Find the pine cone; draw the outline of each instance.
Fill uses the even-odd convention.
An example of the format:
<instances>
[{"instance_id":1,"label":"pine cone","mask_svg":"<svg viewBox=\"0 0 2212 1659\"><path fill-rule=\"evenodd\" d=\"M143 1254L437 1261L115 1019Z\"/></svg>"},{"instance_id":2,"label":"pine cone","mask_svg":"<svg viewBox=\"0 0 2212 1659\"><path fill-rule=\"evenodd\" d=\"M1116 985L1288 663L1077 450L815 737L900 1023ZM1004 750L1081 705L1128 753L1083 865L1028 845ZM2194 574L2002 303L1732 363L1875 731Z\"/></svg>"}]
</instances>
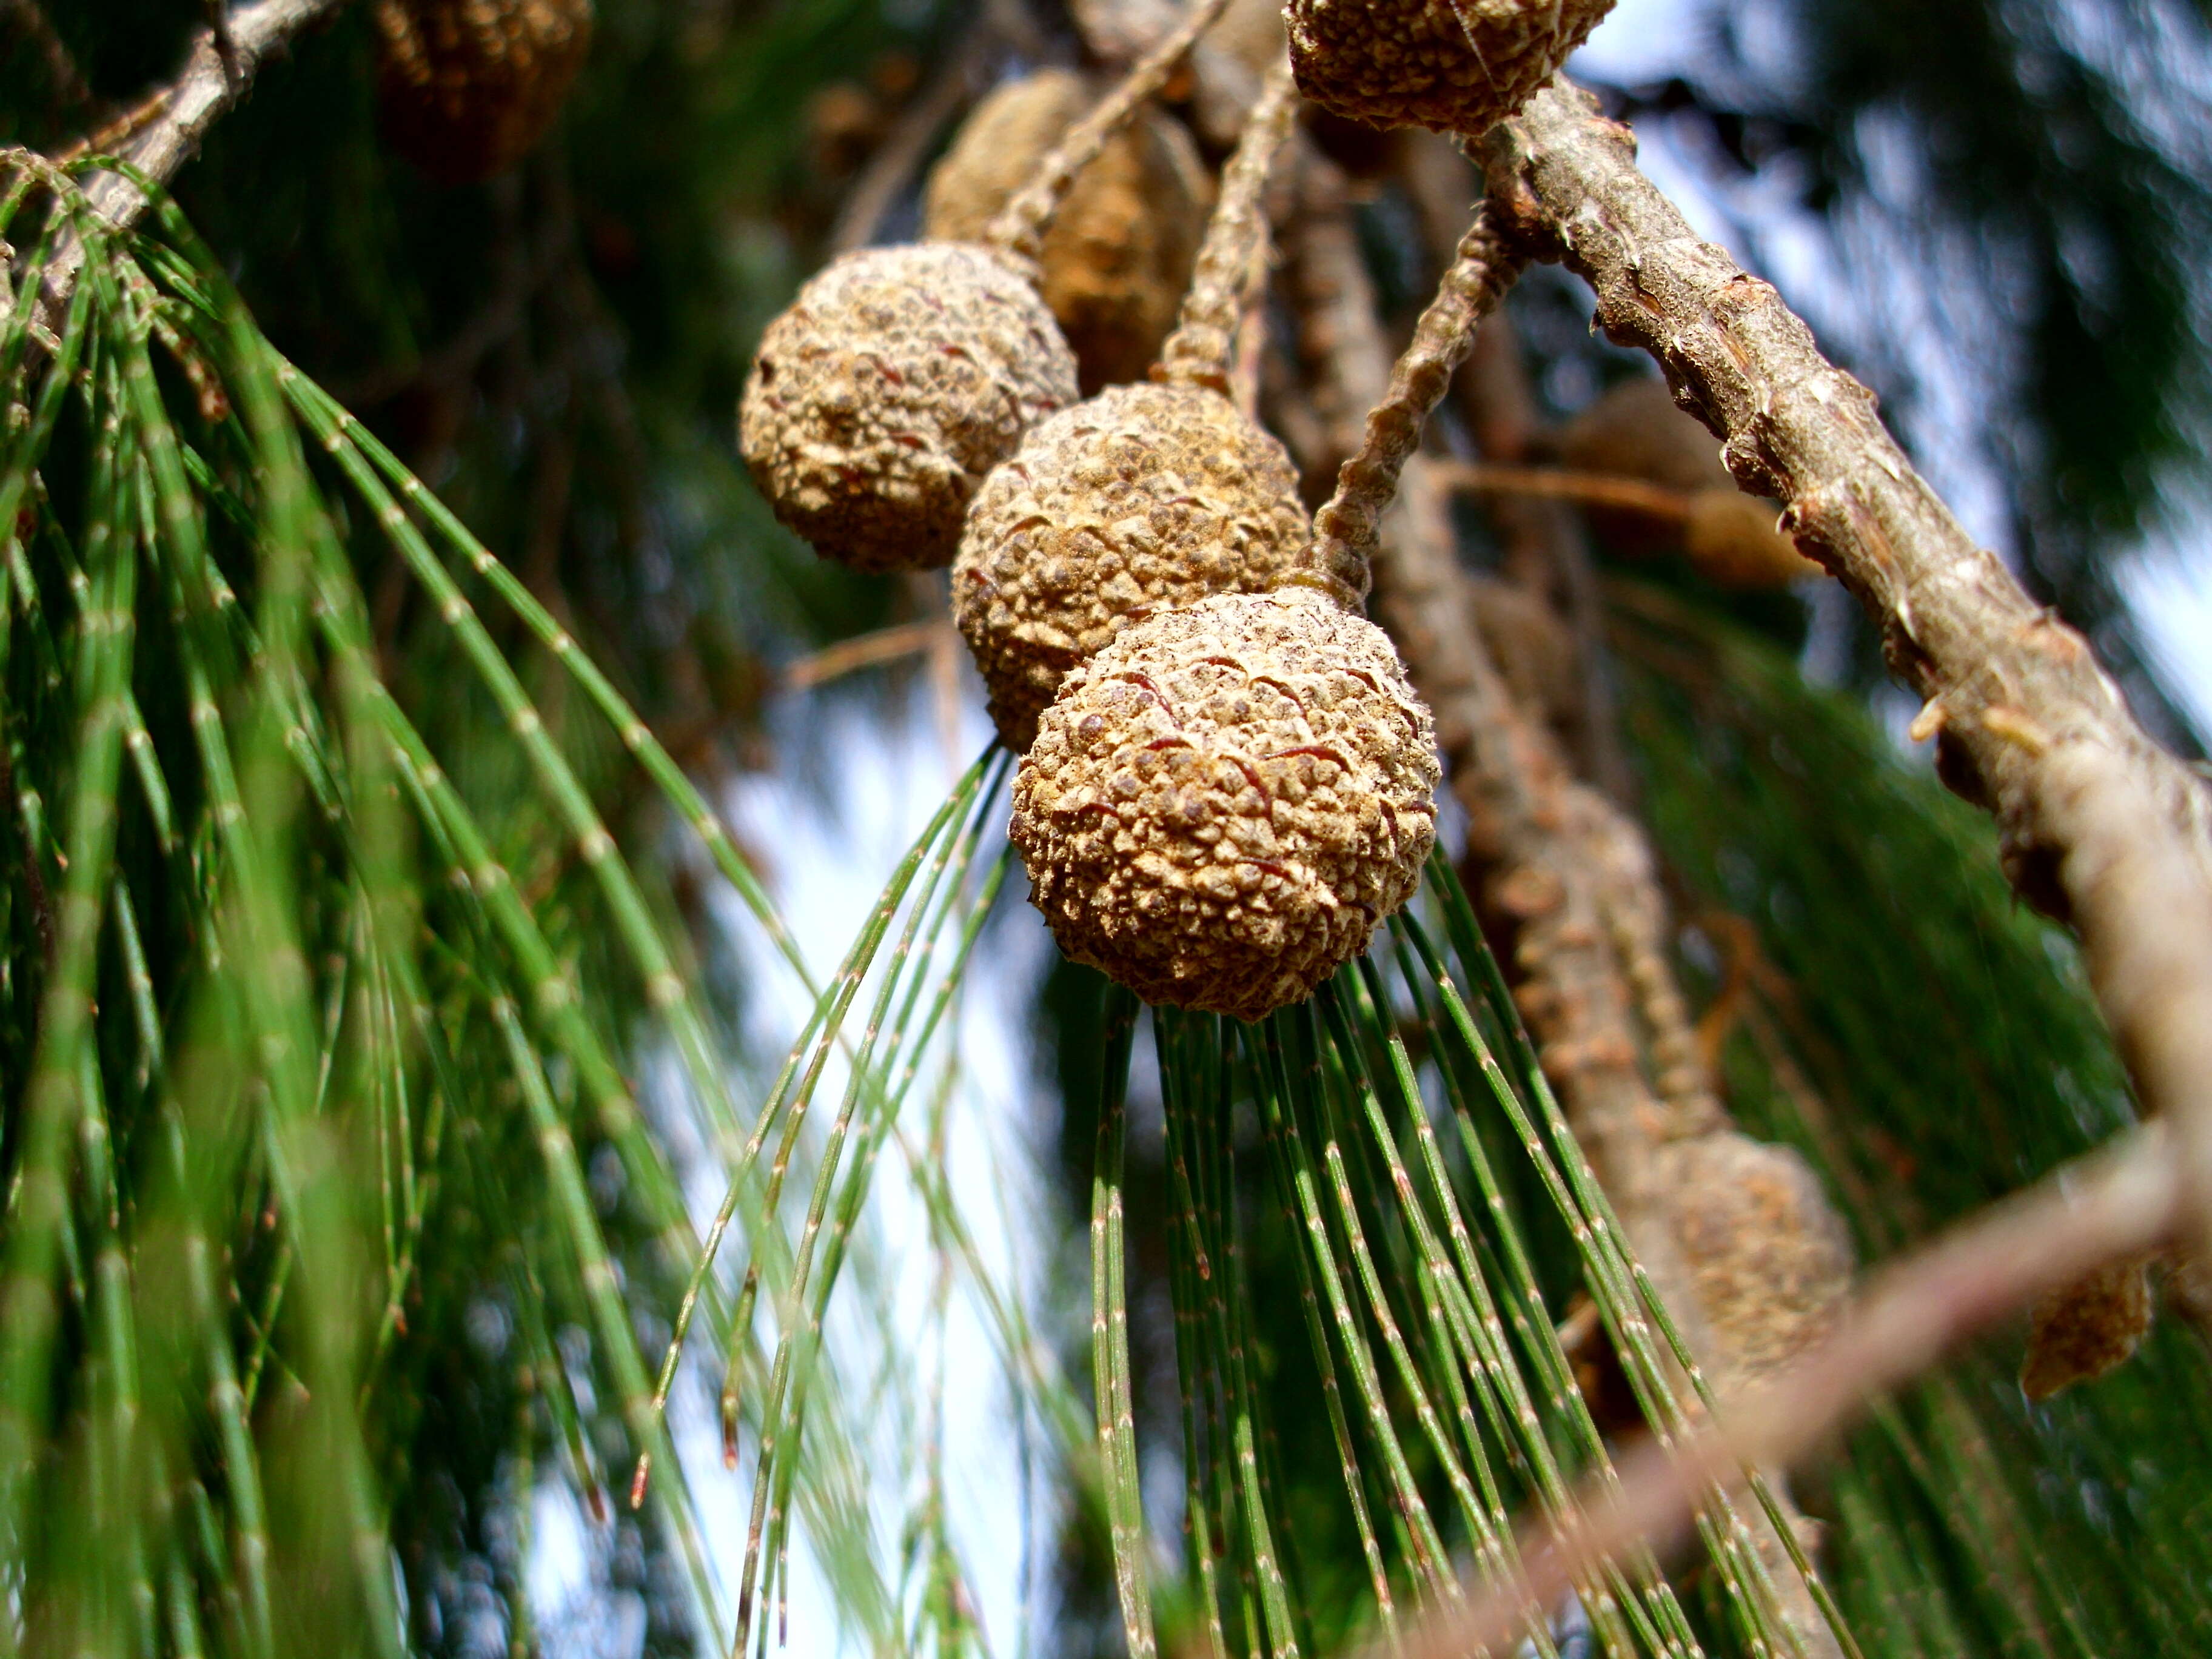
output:
<instances>
[{"instance_id":1,"label":"pine cone","mask_svg":"<svg viewBox=\"0 0 2212 1659\"><path fill-rule=\"evenodd\" d=\"M1657 1176L1669 1204L1672 1231L1696 1285L1695 1301L1711 1327L1717 1352L1707 1358L1718 1386L1732 1389L1778 1371L1811 1350L1830 1332L1851 1285L1852 1247L1829 1206L1816 1171L1796 1149L1726 1131L1669 1145L1662 1150Z\"/></svg>"},{"instance_id":2,"label":"pine cone","mask_svg":"<svg viewBox=\"0 0 2212 1659\"><path fill-rule=\"evenodd\" d=\"M1779 509L1773 502L1745 495L1732 485L1700 491L1692 497L1682 549L1698 570L1716 585L1735 590L1783 587L1797 580L1824 574L1822 567L1798 552L1793 539L1778 528Z\"/></svg>"},{"instance_id":3,"label":"pine cone","mask_svg":"<svg viewBox=\"0 0 2212 1659\"><path fill-rule=\"evenodd\" d=\"M1680 525L1625 509L1593 507L1583 509L1593 532L1611 550L1626 556L1683 552L1711 581L1729 588L1772 587L1823 573L1778 528L1778 505L1742 494L1722 462L1717 442L1698 419L1676 405L1664 381L1639 376L1612 387L1577 416L1560 437L1560 459L1580 471L1635 478L1683 492L1691 498L1688 519Z\"/></svg>"},{"instance_id":4,"label":"pine cone","mask_svg":"<svg viewBox=\"0 0 2212 1659\"><path fill-rule=\"evenodd\" d=\"M1291 56L1301 92L1333 113L1381 128L1419 126L1477 137L1515 112L1543 86L1612 8L1614 0L1291 0L1286 8Z\"/></svg>"},{"instance_id":5,"label":"pine cone","mask_svg":"<svg viewBox=\"0 0 2212 1659\"><path fill-rule=\"evenodd\" d=\"M1066 680L1017 775L1012 836L1032 878L1033 898L1069 957L1094 965L1148 1000L1255 1020L1308 997L1324 979L1365 950L1376 927L1414 892L1434 838L1433 790L1439 776L1431 720L1382 630L1304 590L1221 595L1135 623Z\"/></svg>"},{"instance_id":6,"label":"pine cone","mask_svg":"<svg viewBox=\"0 0 2212 1659\"><path fill-rule=\"evenodd\" d=\"M588 53L594 17L591 0L377 0L373 13L380 40L380 100L382 126L392 147L430 179L447 185L477 181L504 171L532 149L550 129Z\"/></svg>"},{"instance_id":7,"label":"pine cone","mask_svg":"<svg viewBox=\"0 0 2212 1659\"><path fill-rule=\"evenodd\" d=\"M1112 139L1077 179L1043 240L1041 290L1075 355L1083 392L1143 379L1173 323L1202 234L1212 185L1194 143L1180 123L1151 110ZM1082 77L1068 70L1048 70L1002 84L975 110L929 179L925 202L925 235L932 240L980 241L993 216L1035 172L1038 162L1097 99Z\"/></svg>"},{"instance_id":8,"label":"pine cone","mask_svg":"<svg viewBox=\"0 0 2212 1659\"><path fill-rule=\"evenodd\" d=\"M969 514L951 586L954 612L989 691L992 714L1007 745L1019 753L1034 739L1037 719L1069 671L1104 648L1124 627L1157 610L1187 605L1212 592L1267 590L1290 574L1312 532L1285 448L1215 392L1186 386L1147 384L1115 388L1037 425L1009 462L987 479Z\"/></svg>"},{"instance_id":9,"label":"pine cone","mask_svg":"<svg viewBox=\"0 0 2212 1659\"><path fill-rule=\"evenodd\" d=\"M1075 362L1042 299L1012 262L979 245L938 243L865 250L840 258L815 276L765 332L741 404L738 439L750 470L781 520L827 556L865 572L936 568L951 561L969 502L986 472L1010 454L1031 423L1076 401Z\"/></svg>"}]
</instances>

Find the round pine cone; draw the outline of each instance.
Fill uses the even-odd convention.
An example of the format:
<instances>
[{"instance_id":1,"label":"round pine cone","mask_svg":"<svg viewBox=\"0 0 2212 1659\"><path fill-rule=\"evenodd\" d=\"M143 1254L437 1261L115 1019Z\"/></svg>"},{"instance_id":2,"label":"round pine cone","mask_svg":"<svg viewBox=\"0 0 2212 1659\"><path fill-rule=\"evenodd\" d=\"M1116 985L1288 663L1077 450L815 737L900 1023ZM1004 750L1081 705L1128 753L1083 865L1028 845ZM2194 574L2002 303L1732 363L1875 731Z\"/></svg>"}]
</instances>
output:
<instances>
[{"instance_id":1,"label":"round pine cone","mask_svg":"<svg viewBox=\"0 0 2212 1659\"><path fill-rule=\"evenodd\" d=\"M477 181L504 171L533 148L550 126L588 53L593 20L592 0L377 0L373 13L380 40L380 100L382 125L392 146L428 177L447 185Z\"/></svg>"},{"instance_id":2,"label":"round pine cone","mask_svg":"<svg viewBox=\"0 0 2212 1659\"><path fill-rule=\"evenodd\" d=\"M967 506L983 475L1009 455L1033 422L1076 401L1074 361L1043 301L1012 263L984 246L942 242L865 250L842 257L817 274L765 332L740 406L739 443L750 471L780 519L827 556L867 572L942 567L953 557Z\"/></svg>"},{"instance_id":3,"label":"round pine cone","mask_svg":"<svg viewBox=\"0 0 2212 1659\"><path fill-rule=\"evenodd\" d=\"M1665 380L1639 374L1616 382L1577 414L1559 437L1559 459L1574 470L1633 477L1686 492L1713 487L1735 487L1720 458L1720 444L1698 418L1678 406Z\"/></svg>"},{"instance_id":4,"label":"round pine cone","mask_svg":"<svg viewBox=\"0 0 2212 1659\"><path fill-rule=\"evenodd\" d=\"M1821 572L1777 526L1780 507L1741 492L1721 459L1718 444L1698 420L1676 405L1664 381L1639 376L1614 386L1578 415L1560 437L1560 459L1576 471L1636 478L1680 491L1689 496L1687 520L1679 524L1621 508L1585 507L1590 527L1609 549L1627 556L1681 552L1713 583L1729 588L1774 587Z\"/></svg>"},{"instance_id":5,"label":"round pine cone","mask_svg":"<svg viewBox=\"0 0 2212 1659\"><path fill-rule=\"evenodd\" d=\"M986 683L993 716L1006 744L1019 753L1034 739L1037 719L1069 671L1097 653L1131 621L1221 592L1268 590L1290 573L1311 537L1310 520L1298 496L1297 472L1282 445L1210 389L1148 383L1114 388L1038 424L1009 462L988 477L969 511L952 580L953 611Z\"/></svg>"},{"instance_id":6,"label":"round pine cone","mask_svg":"<svg viewBox=\"0 0 2212 1659\"><path fill-rule=\"evenodd\" d=\"M1850 1289L1853 1267L1852 1249L1810 1164L1795 1149L1728 1131L1671 1144L1662 1149L1657 1174L1672 1200L1672 1231L1696 1286L1696 1301L1711 1328L1717 1350L1707 1361L1721 1385L1729 1389L1771 1374L1801 1357L1828 1333Z\"/></svg>"},{"instance_id":7,"label":"round pine cone","mask_svg":"<svg viewBox=\"0 0 2212 1659\"><path fill-rule=\"evenodd\" d=\"M1290 0L1286 8L1292 61L1300 90L1320 106L1347 118L1386 129L1412 125L1478 136L1517 111L1544 84L1613 7L1613 0Z\"/></svg>"},{"instance_id":8,"label":"round pine cone","mask_svg":"<svg viewBox=\"0 0 2212 1659\"><path fill-rule=\"evenodd\" d=\"M1701 573L1717 586L1733 589L1779 588L1802 578L1824 574L1822 567L1799 552L1793 539L1778 528L1778 508L1770 501L1742 493L1733 485L1702 490L1692 495L1684 535L1684 552Z\"/></svg>"},{"instance_id":9,"label":"round pine cone","mask_svg":"<svg viewBox=\"0 0 2212 1659\"><path fill-rule=\"evenodd\" d=\"M1074 352L1083 392L1144 378L1174 321L1203 233L1212 185L1194 144L1181 124L1149 108L1112 140L1074 182L1043 239L1041 292ZM929 179L925 201L924 235L933 240L981 241L989 222L1071 125L1097 101L1083 77L1066 70L1047 70L1001 85L977 107Z\"/></svg>"},{"instance_id":10,"label":"round pine cone","mask_svg":"<svg viewBox=\"0 0 2212 1659\"><path fill-rule=\"evenodd\" d=\"M1067 679L1016 776L1012 835L1032 879L1032 896L1068 957L1097 967L1147 1000L1255 1020L1307 997L1340 965L1364 952L1376 927L1413 893L1434 839L1433 790L1439 776L1431 721L1382 631L1305 589L1220 595L1136 623Z\"/></svg>"}]
</instances>

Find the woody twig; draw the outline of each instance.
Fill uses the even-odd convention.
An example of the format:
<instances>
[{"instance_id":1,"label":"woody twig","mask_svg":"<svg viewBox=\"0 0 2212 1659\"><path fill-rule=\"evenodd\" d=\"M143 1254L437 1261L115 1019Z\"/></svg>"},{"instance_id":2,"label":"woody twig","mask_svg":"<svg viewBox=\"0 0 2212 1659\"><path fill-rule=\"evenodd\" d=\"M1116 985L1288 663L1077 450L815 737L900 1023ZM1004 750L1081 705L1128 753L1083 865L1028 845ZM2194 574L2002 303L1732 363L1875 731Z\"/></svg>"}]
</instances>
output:
<instances>
[{"instance_id":1,"label":"woody twig","mask_svg":"<svg viewBox=\"0 0 2212 1659\"><path fill-rule=\"evenodd\" d=\"M112 150L118 159L157 185L167 183L196 153L210 126L244 97L259 68L307 26L335 14L347 0L258 0L228 16L225 31L207 26L196 33L183 70L173 82L136 107L115 138L95 133L89 148ZM89 208L118 230L133 225L150 202L131 177L107 172L92 180L85 193ZM85 255L82 243L71 235L61 240L40 276L43 289L40 321L50 329L60 319Z\"/></svg>"},{"instance_id":2,"label":"woody twig","mask_svg":"<svg viewBox=\"0 0 2212 1659\"><path fill-rule=\"evenodd\" d=\"M1502 1651L1518 1633L1529 1595L1550 1601L1601 1565L1641 1544L1661 1549L1683 1536L1697 1506L1713 1486L1735 1484L1746 1468L1789 1466L1849 1422L1862 1406L1926 1372L1960 1344L2010 1316L2047 1291L2074 1282L2099 1263L2154 1249L2171 1237L2183 1213L2183 1188L2163 1126L2152 1124L1988 1211L1887 1271L1840 1319L1827 1340L1757 1389L1726 1402L1710 1426L1670 1449L1652 1443L1621 1465L1617 1485L1587 1492L1576 1529L1547 1531L1522 1540L1523 1578L1440 1608L1395 1651L1401 1659L1455 1659L1464 1654Z\"/></svg>"},{"instance_id":3,"label":"woody twig","mask_svg":"<svg viewBox=\"0 0 2212 1659\"><path fill-rule=\"evenodd\" d=\"M1595 289L1598 319L1613 339L1650 352L1682 404L1724 441L1723 458L1744 489L1788 502L1784 522L1800 545L1856 594L1881 629L1891 669L1924 700L1915 735L1937 738L1939 769L1950 787L1996 818L2006 872L2024 899L2079 933L2092 986L2145 1107L2172 1119L2198 1254L2212 1244L2212 789L2143 732L2082 637L2033 603L1996 555L1977 547L1880 422L1872 394L1822 356L1808 328L1723 250L1701 240L1636 164L1633 136L1601 116L1594 99L1560 79L1492 135L1484 149L1498 220L1527 253L1562 261Z\"/></svg>"},{"instance_id":4,"label":"woody twig","mask_svg":"<svg viewBox=\"0 0 2212 1659\"><path fill-rule=\"evenodd\" d=\"M1454 788L1470 818L1469 851L1487 910L1510 930L1507 957L1545 1066L1662 1303L1683 1329L1698 1363L1724 1389L1772 1370L1820 1337L1850 1276L1841 1231L1809 1170L1786 1152L1751 1142L1730 1126L1705 1075L1688 1012L1667 961L1665 908L1642 831L1600 792L1575 778L1558 743L1518 705L1468 622L1468 578L1455 557L1440 465L1413 451L1413 441L1488 312L1519 268L1485 214L1462 243L1454 270L1395 374L1371 319L1371 298L1351 238L1306 224L1292 270L1309 348L1340 383L1329 407L1377 404L1336 503L1316 520L1325 561L1336 568L1334 547L1378 546L1376 602L1432 712ZM1778 1531L1761 1523L1750 1534L1800 1643L1814 1655L1836 1650ZM1378 515L1373 483L1401 468L1395 504ZM1310 193L1309 213L1329 205L1326 190Z\"/></svg>"}]
</instances>

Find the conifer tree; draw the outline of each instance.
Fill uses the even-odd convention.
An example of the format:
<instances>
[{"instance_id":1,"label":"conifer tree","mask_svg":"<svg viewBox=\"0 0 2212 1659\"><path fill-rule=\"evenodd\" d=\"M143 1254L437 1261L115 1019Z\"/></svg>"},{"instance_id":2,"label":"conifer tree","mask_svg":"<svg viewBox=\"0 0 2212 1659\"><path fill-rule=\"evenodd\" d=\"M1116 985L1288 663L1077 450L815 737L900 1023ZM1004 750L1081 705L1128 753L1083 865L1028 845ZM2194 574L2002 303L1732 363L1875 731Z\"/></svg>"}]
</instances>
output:
<instances>
[{"instance_id":1,"label":"conifer tree","mask_svg":"<svg viewBox=\"0 0 2212 1659\"><path fill-rule=\"evenodd\" d=\"M0 1655L748 1653L2030 1655L2196 1651L2212 1626L2203 1336L2212 1321L2212 811L2194 733L2116 596L2127 543L2189 489L2204 360L2193 334L2212 175L2115 41L2212 60L2193 9L1772 0L1725 11L1698 78L1585 91L1560 64L1612 10L1595 0L10 0L0 38ZM1903 361L1847 317L1825 343L1644 175L1626 122L1697 134L1717 168L1790 173L1844 250L1897 246L1879 144L1911 147L1910 228L1953 252L1887 281L1984 284L1990 452L2005 469L2018 574L1970 540L1875 412ZM763 776L805 774L833 714L894 749L927 700L979 741L852 938L793 900L816 846L731 809ZM963 1147L988 1094L1053 1148L1046 1213L1011 1224ZM988 1370L1027 1486L965 1511L947 1414ZM970 1073L968 1031L988 979L1036 949L1011 1018L1036 1086ZM1815 592L1838 580L1856 605L1838 685L1800 671ZM805 787L857 817L887 811L836 763ZM1892 683L1913 697L1910 746L1883 726Z\"/></svg>"}]
</instances>

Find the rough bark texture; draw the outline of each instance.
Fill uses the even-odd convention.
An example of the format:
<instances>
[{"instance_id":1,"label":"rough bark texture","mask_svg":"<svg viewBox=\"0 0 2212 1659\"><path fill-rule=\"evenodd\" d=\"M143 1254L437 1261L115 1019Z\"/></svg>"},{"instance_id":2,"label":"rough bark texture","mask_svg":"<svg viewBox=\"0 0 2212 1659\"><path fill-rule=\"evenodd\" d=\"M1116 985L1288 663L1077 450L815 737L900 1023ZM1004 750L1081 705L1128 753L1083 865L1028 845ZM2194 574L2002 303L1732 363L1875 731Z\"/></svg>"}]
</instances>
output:
<instances>
[{"instance_id":1,"label":"rough bark texture","mask_svg":"<svg viewBox=\"0 0 2212 1659\"><path fill-rule=\"evenodd\" d=\"M1849 1287L1851 1262L1842 1230L1808 1170L1791 1152L1752 1141L1730 1126L1711 1091L1664 951L1663 910L1641 830L1598 790L1573 778L1554 739L1519 710L1464 618L1466 576L1452 557L1443 489L1419 457L1407 467L1401 518L1387 534L1376 584L1379 611L1431 707L1455 793L1469 816L1469 859L1489 921L1506 924L1510 972L1544 1067L1653 1285L1714 1386L1728 1393L1768 1375L1818 1340ZM1826 1659L1839 1651L1778 1535L1752 1508L1741 1510L1787 1620L1809 1654ZM1766 1473L1788 1510L1783 1469ZM1756 1174L1763 1191L1728 1183ZM1408 534L1405 526L1425 516L1431 528Z\"/></svg>"},{"instance_id":2,"label":"rough bark texture","mask_svg":"<svg viewBox=\"0 0 2212 1659\"><path fill-rule=\"evenodd\" d=\"M1977 547L1880 422L1872 393L1822 357L1808 327L1723 250L1702 241L1636 165L1633 136L1601 116L1594 100L1561 78L1492 135L1485 148L1497 212L1534 256L1562 260L1595 289L1598 319L1613 340L1650 351L1682 404L1724 441L1723 456L1740 487L1788 503L1784 521L1803 551L1844 581L1881 626L1891 668L1926 702L1917 732L1938 737L1938 765L1948 783L1996 817L2006 871L2024 898L2080 933L2092 984L2145 1105L2172 1116L2200 1243L2212 1236L2212 792L2139 727L2081 635L2033 604L1996 555Z\"/></svg>"},{"instance_id":3,"label":"rough bark texture","mask_svg":"<svg viewBox=\"0 0 2212 1659\"><path fill-rule=\"evenodd\" d=\"M1425 422L1450 385L1453 374L1471 348L1476 328L1517 277L1522 261L1509 252L1487 208L1479 210L1432 301L1416 325L1414 337L1389 374L1384 394L1369 409L1361 447L1341 465L1336 493L1316 515L1316 538L1308 579L1350 610L1362 607L1371 586L1371 562L1380 546L1381 526L1396 495L1401 472L1419 446ZM1340 286L1352 291L1348 276Z\"/></svg>"},{"instance_id":4,"label":"rough bark texture","mask_svg":"<svg viewBox=\"0 0 2212 1659\"><path fill-rule=\"evenodd\" d=\"M1633 800L1634 783L1619 741L1613 688L1603 642L1602 600L1581 515L1565 501L1499 495L1489 503L1490 524L1498 544L1500 575L1559 619L1571 660L1567 696L1540 703L1528 701L1513 652L1498 649L1499 628L1484 623L1486 638L1525 708L1541 711L1566 744L1582 775L1625 805ZM1541 458L1547 438L1513 322L1502 307L1486 320L1454 384L1455 399L1480 455L1488 462L1524 465ZM1438 259L1447 258L1468 220L1480 180L1459 143L1439 134L1407 133L1398 172L1428 246Z\"/></svg>"},{"instance_id":5,"label":"rough bark texture","mask_svg":"<svg viewBox=\"0 0 2212 1659\"><path fill-rule=\"evenodd\" d=\"M1256 261L1268 238L1267 182L1297 120L1298 99L1285 63L1269 73L1223 176L1218 199L1198 252L1193 279L1155 369L1155 380L1209 387L1225 395L1230 390L1229 371Z\"/></svg>"},{"instance_id":6,"label":"rough bark texture","mask_svg":"<svg viewBox=\"0 0 2212 1659\"><path fill-rule=\"evenodd\" d=\"M1374 407L1358 453L1345 465L1339 498L1319 514L1322 566L1349 586L1369 550L1375 552L1377 605L1432 712L1453 788L1470 818L1469 857L1485 909L1508 924L1508 964L1545 1068L1660 1296L1717 1387L1736 1389L1771 1373L1819 1342L1849 1285L1850 1258L1841 1227L1802 1160L1735 1132L1712 1091L1666 956L1666 910L1642 830L1599 791L1576 780L1556 739L1519 707L1468 620L1470 580L1456 562L1443 480L1413 444L1475 331L1516 271L1484 215L1461 243L1461 263L1394 372L1349 229L1310 217L1331 202L1326 177L1308 190L1309 219L1293 251L1292 278L1309 359L1328 362L1339 384L1332 408ZM1746 1513L1754 1545L1782 1598L1784 1616L1812 1655L1838 1651L1777 1535L1753 1510Z\"/></svg>"}]
</instances>

